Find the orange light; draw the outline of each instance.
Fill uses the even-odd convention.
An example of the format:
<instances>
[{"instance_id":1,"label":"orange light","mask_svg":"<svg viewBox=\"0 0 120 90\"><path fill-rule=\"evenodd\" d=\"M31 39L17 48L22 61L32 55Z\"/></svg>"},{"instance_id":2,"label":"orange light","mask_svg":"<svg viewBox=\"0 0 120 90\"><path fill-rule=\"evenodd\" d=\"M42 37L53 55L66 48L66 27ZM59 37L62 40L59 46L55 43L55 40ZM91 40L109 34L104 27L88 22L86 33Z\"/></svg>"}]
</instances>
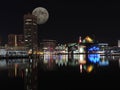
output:
<instances>
[{"instance_id":1,"label":"orange light","mask_svg":"<svg viewBox=\"0 0 120 90\"><path fill-rule=\"evenodd\" d=\"M87 72L91 72L93 70L93 66L91 65L90 64L87 68Z\"/></svg>"},{"instance_id":2,"label":"orange light","mask_svg":"<svg viewBox=\"0 0 120 90\"><path fill-rule=\"evenodd\" d=\"M86 64L86 60L79 60L79 63L82 64Z\"/></svg>"}]
</instances>

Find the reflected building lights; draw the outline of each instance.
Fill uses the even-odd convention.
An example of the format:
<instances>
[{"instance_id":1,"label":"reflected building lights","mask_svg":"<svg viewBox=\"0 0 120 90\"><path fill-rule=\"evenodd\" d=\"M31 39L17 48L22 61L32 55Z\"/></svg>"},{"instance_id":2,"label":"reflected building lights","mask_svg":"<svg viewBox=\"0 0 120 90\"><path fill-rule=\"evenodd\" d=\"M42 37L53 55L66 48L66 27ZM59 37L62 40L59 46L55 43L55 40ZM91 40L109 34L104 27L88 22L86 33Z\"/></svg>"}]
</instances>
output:
<instances>
[{"instance_id":1,"label":"reflected building lights","mask_svg":"<svg viewBox=\"0 0 120 90\"><path fill-rule=\"evenodd\" d=\"M82 61L85 59L84 56L85 55L80 54L80 56L79 60Z\"/></svg>"},{"instance_id":2,"label":"reflected building lights","mask_svg":"<svg viewBox=\"0 0 120 90\"><path fill-rule=\"evenodd\" d=\"M41 68L43 68L45 70L53 70L55 67L55 62L57 58L56 59L56 55L53 55L52 52L48 51L47 50L44 54L42 63Z\"/></svg>"},{"instance_id":3,"label":"reflected building lights","mask_svg":"<svg viewBox=\"0 0 120 90\"><path fill-rule=\"evenodd\" d=\"M92 72L93 68L93 65L89 65L89 67L88 65L86 70L88 73Z\"/></svg>"},{"instance_id":4,"label":"reflected building lights","mask_svg":"<svg viewBox=\"0 0 120 90\"><path fill-rule=\"evenodd\" d=\"M37 85L38 81L36 80L38 80L37 76L38 74L36 73L38 73L37 69L37 65L36 64L37 60L32 60L30 59L28 63L28 59L24 60L26 59L22 60L21 58L19 62L19 59L10 59L12 60L8 60L7 66L8 72L8 77L11 78L17 78L25 80L24 81L24 90L37 90Z\"/></svg>"},{"instance_id":5,"label":"reflected building lights","mask_svg":"<svg viewBox=\"0 0 120 90\"><path fill-rule=\"evenodd\" d=\"M105 56L101 56L100 59L100 61L98 63L99 66L108 66L109 65L109 61Z\"/></svg>"},{"instance_id":6,"label":"reflected building lights","mask_svg":"<svg viewBox=\"0 0 120 90\"><path fill-rule=\"evenodd\" d=\"M112 56L113 60L115 59L115 56Z\"/></svg>"},{"instance_id":7,"label":"reflected building lights","mask_svg":"<svg viewBox=\"0 0 120 90\"><path fill-rule=\"evenodd\" d=\"M82 64L80 64L80 73L82 73Z\"/></svg>"},{"instance_id":8,"label":"reflected building lights","mask_svg":"<svg viewBox=\"0 0 120 90\"><path fill-rule=\"evenodd\" d=\"M15 73L15 78L17 75L18 64L15 64L15 69L14 67Z\"/></svg>"},{"instance_id":9,"label":"reflected building lights","mask_svg":"<svg viewBox=\"0 0 120 90\"><path fill-rule=\"evenodd\" d=\"M80 67L80 73L84 72L83 71L83 65L87 64L86 63L86 59L84 54L80 54L79 56L79 60L78 58L79 62L80 66L79 64Z\"/></svg>"},{"instance_id":10,"label":"reflected building lights","mask_svg":"<svg viewBox=\"0 0 120 90\"><path fill-rule=\"evenodd\" d=\"M38 81L38 75L37 77L38 73L37 65L36 64L37 60L32 60L32 62L29 62L29 63L25 69L24 82L25 86L24 89L27 90L37 90L38 86L37 87L38 83L37 85Z\"/></svg>"},{"instance_id":11,"label":"reflected building lights","mask_svg":"<svg viewBox=\"0 0 120 90\"><path fill-rule=\"evenodd\" d=\"M119 59L119 69L120 67L120 57Z\"/></svg>"},{"instance_id":12,"label":"reflected building lights","mask_svg":"<svg viewBox=\"0 0 120 90\"><path fill-rule=\"evenodd\" d=\"M63 66L63 65L67 66L68 62L68 55L58 55L57 59L55 61L57 62L55 63L59 65L57 66Z\"/></svg>"},{"instance_id":13,"label":"reflected building lights","mask_svg":"<svg viewBox=\"0 0 120 90\"><path fill-rule=\"evenodd\" d=\"M0 68L5 68L7 65L7 63L5 59L1 60L0 61Z\"/></svg>"},{"instance_id":14,"label":"reflected building lights","mask_svg":"<svg viewBox=\"0 0 120 90\"><path fill-rule=\"evenodd\" d=\"M3 60L0 61L0 65L4 65L0 67L2 68L5 64L8 68L8 71L9 77L15 78L19 77L23 79L24 81L25 90L37 90L39 81L37 80L39 80L37 75L39 75L38 72L38 64L40 64L39 67L40 70L44 68L46 68L43 70L51 70L56 69L54 66L57 64L59 66L63 66L63 68L61 69L57 67L57 71L58 70L61 70L69 72L72 68L72 70L77 67L77 72L79 72L79 74L83 74L83 77L86 73L88 75L92 73L96 72L97 69L95 68L99 68L97 72L98 72L102 73L102 69L105 68L104 66L110 66L111 64L109 65L109 59L111 63L113 59L114 63L115 61L119 62L116 64L120 66L120 58L118 56L114 56L114 59L113 56L100 56L97 54L90 54L87 58L86 56L88 55L82 54L72 54L74 55L69 58L68 55L61 55L63 54L55 55L51 55L46 54L43 59L39 60L29 59L29 62L25 63L26 61L21 59L19 60L8 60L9 63ZM91 60L93 61L89 63L89 60ZM47 63L43 63L45 60L46 62ZM112 68L108 68L106 69L110 69ZM38 60L39 62L39 63L37 62ZM42 61L42 65L41 62L41 60ZM43 68L40 67L44 66L43 67ZM101 68L102 66L104 67L102 68ZM56 63L54 63L55 61ZM100 65L101 67L99 67ZM111 69L110 71L112 71ZM93 59L90 59L91 58ZM70 67L71 66L73 67ZM71 68L68 68L69 67ZM76 73L76 70L75 71ZM103 71L104 73L104 70ZM40 73L41 75L41 72Z\"/></svg>"},{"instance_id":15,"label":"reflected building lights","mask_svg":"<svg viewBox=\"0 0 120 90\"><path fill-rule=\"evenodd\" d=\"M79 60L78 58L80 64L86 64L86 59L84 54L80 54L79 56Z\"/></svg>"},{"instance_id":16,"label":"reflected building lights","mask_svg":"<svg viewBox=\"0 0 120 90\"><path fill-rule=\"evenodd\" d=\"M96 64L97 63L100 61L100 54L89 54L88 56L88 60L92 63Z\"/></svg>"}]
</instances>

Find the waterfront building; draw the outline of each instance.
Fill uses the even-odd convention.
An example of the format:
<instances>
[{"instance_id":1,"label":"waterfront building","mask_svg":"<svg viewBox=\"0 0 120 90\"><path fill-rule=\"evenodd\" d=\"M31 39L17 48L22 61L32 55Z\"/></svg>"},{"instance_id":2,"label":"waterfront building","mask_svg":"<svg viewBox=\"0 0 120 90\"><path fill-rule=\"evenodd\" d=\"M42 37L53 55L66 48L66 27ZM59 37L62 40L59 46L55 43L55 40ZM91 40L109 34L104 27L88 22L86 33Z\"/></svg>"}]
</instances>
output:
<instances>
[{"instance_id":1,"label":"waterfront building","mask_svg":"<svg viewBox=\"0 0 120 90\"><path fill-rule=\"evenodd\" d=\"M22 35L13 34L9 34L8 37L8 46L16 47L17 46L24 46L24 36Z\"/></svg>"},{"instance_id":2,"label":"waterfront building","mask_svg":"<svg viewBox=\"0 0 120 90\"><path fill-rule=\"evenodd\" d=\"M120 40L118 40L118 47L120 47Z\"/></svg>"},{"instance_id":3,"label":"waterfront building","mask_svg":"<svg viewBox=\"0 0 120 90\"><path fill-rule=\"evenodd\" d=\"M48 39L49 40L42 40L41 44L40 45L42 46L40 46L43 50L50 51L54 51L56 46L56 40L52 40Z\"/></svg>"},{"instance_id":4,"label":"waterfront building","mask_svg":"<svg viewBox=\"0 0 120 90\"><path fill-rule=\"evenodd\" d=\"M37 24L37 17L29 13L27 14L25 14L24 17L24 36L25 46L32 50L35 50L38 46L38 36L37 29L38 31Z\"/></svg>"}]
</instances>

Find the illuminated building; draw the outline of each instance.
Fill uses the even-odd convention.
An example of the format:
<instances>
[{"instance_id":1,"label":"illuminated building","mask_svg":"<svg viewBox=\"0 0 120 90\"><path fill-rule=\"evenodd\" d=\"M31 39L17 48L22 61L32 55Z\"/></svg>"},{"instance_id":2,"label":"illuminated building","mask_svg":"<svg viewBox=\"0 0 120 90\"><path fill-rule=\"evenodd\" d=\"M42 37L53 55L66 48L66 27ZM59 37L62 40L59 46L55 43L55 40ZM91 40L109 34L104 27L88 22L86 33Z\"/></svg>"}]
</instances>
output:
<instances>
[{"instance_id":1,"label":"illuminated building","mask_svg":"<svg viewBox=\"0 0 120 90\"><path fill-rule=\"evenodd\" d=\"M17 46L24 46L24 36L22 35L17 35Z\"/></svg>"},{"instance_id":2,"label":"illuminated building","mask_svg":"<svg viewBox=\"0 0 120 90\"><path fill-rule=\"evenodd\" d=\"M40 44L43 49L47 51L54 51L54 50L56 46L56 40L43 40L41 44Z\"/></svg>"},{"instance_id":3,"label":"illuminated building","mask_svg":"<svg viewBox=\"0 0 120 90\"><path fill-rule=\"evenodd\" d=\"M79 38L79 43L82 43L81 36Z\"/></svg>"},{"instance_id":4,"label":"illuminated building","mask_svg":"<svg viewBox=\"0 0 120 90\"><path fill-rule=\"evenodd\" d=\"M34 49L37 47L38 47L38 41L37 28L37 20L36 16L33 15L29 13L25 15L24 16L24 36L25 46L28 47L28 48L33 50Z\"/></svg>"},{"instance_id":5,"label":"illuminated building","mask_svg":"<svg viewBox=\"0 0 120 90\"><path fill-rule=\"evenodd\" d=\"M52 59L51 58L52 54L55 54L56 40L43 40L40 44L40 48L42 51L44 55L44 62L47 63L48 63L48 61L52 62L51 61ZM49 60L49 59L50 59L51 60Z\"/></svg>"},{"instance_id":6,"label":"illuminated building","mask_svg":"<svg viewBox=\"0 0 120 90\"><path fill-rule=\"evenodd\" d=\"M118 40L118 47L120 47L120 40Z\"/></svg>"},{"instance_id":7,"label":"illuminated building","mask_svg":"<svg viewBox=\"0 0 120 90\"><path fill-rule=\"evenodd\" d=\"M87 36L86 35L85 40L84 38L82 42L85 43L93 43L94 41L91 37Z\"/></svg>"},{"instance_id":8,"label":"illuminated building","mask_svg":"<svg viewBox=\"0 0 120 90\"><path fill-rule=\"evenodd\" d=\"M22 35L10 34L8 36L8 46L14 46L12 47L17 46L24 46L24 36Z\"/></svg>"},{"instance_id":9,"label":"illuminated building","mask_svg":"<svg viewBox=\"0 0 120 90\"><path fill-rule=\"evenodd\" d=\"M0 37L0 46L2 42L2 40L1 35Z\"/></svg>"},{"instance_id":10,"label":"illuminated building","mask_svg":"<svg viewBox=\"0 0 120 90\"><path fill-rule=\"evenodd\" d=\"M98 43L98 46L100 50L97 51L97 53L104 54L109 47L108 48L108 43Z\"/></svg>"},{"instance_id":11,"label":"illuminated building","mask_svg":"<svg viewBox=\"0 0 120 90\"><path fill-rule=\"evenodd\" d=\"M89 47L88 52L91 53L96 53L101 49L96 45L92 45L94 46Z\"/></svg>"},{"instance_id":12,"label":"illuminated building","mask_svg":"<svg viewBox=\"0 0 120 90\"><path fill-rule=\"evenodd\" d=\"M72 53L78 53L78 44L76 43L68 43L68 53L74 54Z\"/></svg>"},{"instance_id":13,"label":"illuminated building","mask_svg":"<svg viewBox=\"0 0 120 90\"><path fill-rule=\"evenodd\" d=\"M79 53L86 53L85 48L87 47L84 45L79 45L78 48Z\"/></svg>"},{"instance_id":14,"label":"illuminated building","mask_svg":"<svg viewBox=\"0 0 120 90\"><path fill-rule=\"evenodd\" d=\"M68 48L66 44L58 44L55 49L56 51L56 53L68 53Z\"/></svg>"}]
</instances>

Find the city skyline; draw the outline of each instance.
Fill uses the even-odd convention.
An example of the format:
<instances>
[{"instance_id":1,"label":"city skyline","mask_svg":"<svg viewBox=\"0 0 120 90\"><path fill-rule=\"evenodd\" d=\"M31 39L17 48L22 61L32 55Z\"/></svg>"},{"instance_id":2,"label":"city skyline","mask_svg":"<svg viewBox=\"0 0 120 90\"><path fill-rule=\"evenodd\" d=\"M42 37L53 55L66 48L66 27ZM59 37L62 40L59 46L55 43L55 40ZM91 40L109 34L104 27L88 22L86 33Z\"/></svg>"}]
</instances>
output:
<instances>
[{"instance_id":1,"label":"city skyline","mask_svg":"<svg viewBox=\"0 0 120 90\"><path fill-rule=\"evenodd\" d=\"M23 0L19 1L13 1L15 2L7 1L3 1L0 6L1 13L0 16L1 21L0 22L1 26L0 27L0 35L4 41L6 42L8 34L12 34L10 33L17 34L23 34L23 16L28 13L30 12L30 13L37 7L41 7L39 6L46 8L48 11L50 16L48 20L45 24L39 25L38 24L39 38L42 39L54 39L58 41L59 42L76 42L79 38L79 36L82 36L83 38L88 35L93 36L94 36L95 39L101 42L106 42L108 43L117 45L117 40L119 40L120 38L119 34L120 32L120 17L119 19L120 14L118 12L120 8L120 5L116 4L118 3L110 2L89 2L69 1L60 0L56 1L54 0L50 1L46 0L40 0L42 1L36 0L32 1L28 0L25 1Z\"/></svg>"}]
</instances>

